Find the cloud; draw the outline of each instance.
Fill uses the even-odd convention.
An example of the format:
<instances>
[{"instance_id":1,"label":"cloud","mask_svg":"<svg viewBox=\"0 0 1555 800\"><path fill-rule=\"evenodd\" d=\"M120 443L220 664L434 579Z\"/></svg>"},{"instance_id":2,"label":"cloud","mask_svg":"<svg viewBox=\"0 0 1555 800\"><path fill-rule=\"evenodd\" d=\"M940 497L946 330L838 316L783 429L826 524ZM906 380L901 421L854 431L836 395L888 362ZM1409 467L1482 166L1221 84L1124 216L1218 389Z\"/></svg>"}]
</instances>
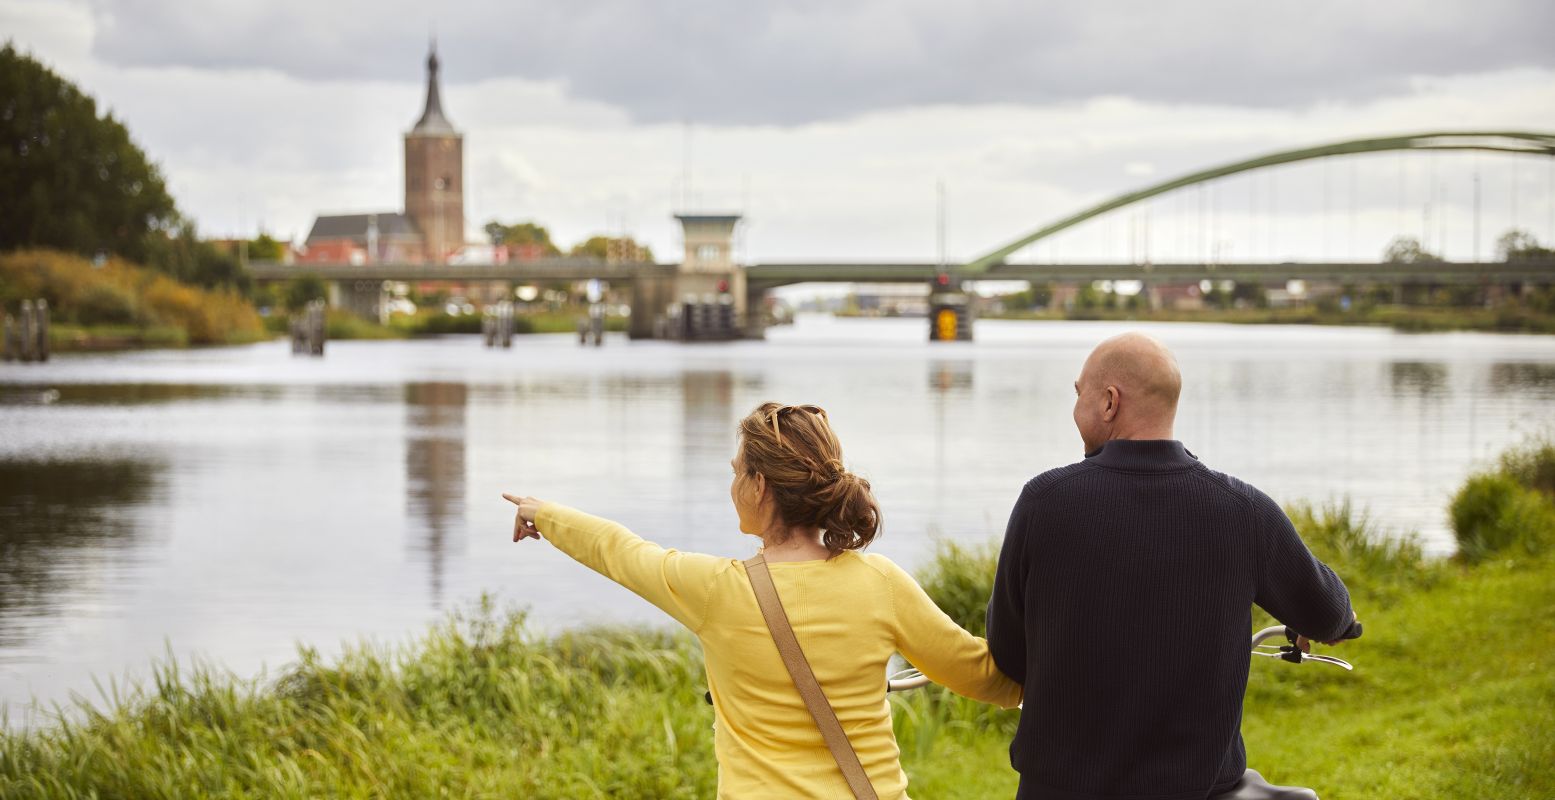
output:
<instances>
[{"instance_id":1,"label":"cloud","mask_svg":"<svg viewBox=\"0 0 1555 800\"><path fill-rule=\"evenodd\" d=\"M465 136L467 208L472 236L486 220L537 220L566 244L603 232L626 232L646 240L662 258L678 257L677 209L746 209L750 218L743 255L753 261L931 259L935 256L936 181L947 181L950 257L971 258L1094 202L1181 174L1273 151L1352 138L1461 126L1555 130L1555 68L1537 67L1475 72L1460 53L1443 53L1433 67L1394 68L1371 95L1343 82L1314 102L1153 99L1141 91L1097 91L1044 102L972 100L974 88L958 90L949 49L920 87L879 65L926 72L900 57L900 40L968 37L988 26L975 13L923 31L915 5L887 15L869 5L840 10L800 3L769 10L751 29L754 38L813 33L813 55L791 57L797 98L816 60L834 59L838 82L835 116L770 116L685 127L678 117L607 100L569 67L567 47L544 45L551 67L514 67L542 57L520 47L562 10L491 11L486 29L440 18L446 111ZM178 202L209 234L251 234L261 223L282 236L304 236L316 213L395 210L402 204L402 133L417 119L423 98L424 12L392 3L372 14L400 25L362 26L363 6L322 4L311 18L284 0L228 11L220 1L194 21L158 21L172 11L148 2L86 5L80 0L0 0L0 28L124 119L136 141L163 165ZM1453 257L1473 254L1473 171L1482 175L1482 247L1513 222L1555 240L1555 160L1446 154L1348 159L1269 171L1108 216L1038 253L1042 258L1115 259L1146 250L1152 258L1201 257L1210 239L1223 241L1219 252L1259 258L1375 256L1399 230L1429 233ZM992 38L988 59L1067 57L1064 75L1102 87L1100 56L1068 42L1105 40L1078 10L1059 25ZM596 6L584 4L573 22L600 28L588 58L634 74L646 98L678 90L652 39L669 24L642 17L641 48L608 38L623 18L590 21ZM710 7L702 18L681 20L705 46L688 62L715 76L717 58L736 59L725 71L732 86L763 61L722 44L731 20L751 13ZM1185 86L1208 98L1245 78L1234 70L1192 86L1186 65L1178 74ZM859 63L880 83L867 104L847 104ZM482 37L508 37L506 59L479 59ZM1115 84L1141 59L1111 44ZM768 94L732 92L729 102L762 112ZM130 27L160 44L120 53ZM856 36L857 15L879 27L878 36ZM814 26L826 14L845 19L828 31ZM1295 33L1261 45L1291 50ZM690 136L692 184L682 180ZM1460 25L1469 51L1477 22ZM1517 11L1531 28L1544 11ZM1462 69L1468 74L1430 77L1431 70ZM1113 14L1120 42L1129 27Z\"/></svg>"},{"instance_id":2,"label":"cloud","mask_svg":"<svg viewBox=\"0 0 1555 800\"><path fill-rule=\"evenodd\" d=\"M267 69L305 80L418 82L428 29L436 25L447 80L459 84L511 78L558 84L572 97L620 108L636 121L785 126L920 105L1053 104L1110 95L1151 102L1274 107L1369 99L1406 90L1414 78L1555 65L1547 33L1555 28L1555 5L1541 0L1484 0L1422 5L1406 0L1367 2L1249 3L1242 0L1160 3L1030 2L977 0L956 4L913 0L762 2L594 0L485 0L433 8L420 0L300 0L176 2L172 0L92 0L96 56L112 65L227 70Z\"/></svg>"}]
</instances>

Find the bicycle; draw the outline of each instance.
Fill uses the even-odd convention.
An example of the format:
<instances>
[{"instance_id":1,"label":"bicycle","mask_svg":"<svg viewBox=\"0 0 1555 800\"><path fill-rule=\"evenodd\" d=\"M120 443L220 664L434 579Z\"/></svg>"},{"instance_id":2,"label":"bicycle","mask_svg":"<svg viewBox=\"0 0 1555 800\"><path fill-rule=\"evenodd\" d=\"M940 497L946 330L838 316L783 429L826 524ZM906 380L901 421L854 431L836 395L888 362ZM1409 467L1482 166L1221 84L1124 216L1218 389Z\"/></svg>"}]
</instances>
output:
<instances>
[{"instance_id":1,"label":"bicycle","mask_svg":"<svg viewBox=\"0 0 1555 800\"><path fill-rule=\"evenodd\" d=\"M1317 655L1301 650L1296 644L1298 634L1286 626L1278 625L1262 629L1253 635L1251 641L1252 654L1298 664L1312 662L1329 664L1351 672L1354 668L1349 662L1333 656ZM1268 783L1257 771L1249 768L1245 772L1240 782L1229 791L1211 796L1205 800L1319 800L1314 790L1298 787L1276 786ZM929 684L930 680L915 669L909 668L888 675L887 693L913 690ZM1339 640L1360 638L1362 631L1362 625L1355 621ZM1286 645L1270 645L1264 643L1282 636L1288 641Z\"/></svg>"}]
</instances>

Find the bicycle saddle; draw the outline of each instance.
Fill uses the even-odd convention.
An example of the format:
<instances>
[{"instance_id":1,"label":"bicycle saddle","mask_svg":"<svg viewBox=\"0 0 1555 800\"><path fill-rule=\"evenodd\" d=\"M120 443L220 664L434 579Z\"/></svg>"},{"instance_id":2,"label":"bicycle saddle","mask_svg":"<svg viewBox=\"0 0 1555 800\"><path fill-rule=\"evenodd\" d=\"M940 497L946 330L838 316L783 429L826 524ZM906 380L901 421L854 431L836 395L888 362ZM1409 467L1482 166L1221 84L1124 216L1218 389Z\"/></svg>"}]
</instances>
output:
<instances>
[{"instance_id":1,"label":"bicycle saddle","mask_svg":"<svg viewBox=\"0 0 1555 800\"><path fill-rule=\"evenodd\" d=\"M1317 794L1313 791L1305 788L1276 786L1268 783L1256 770L1247 769L1238 785L1228 792L1215 795L1209 800L1318 800Z\"/></svg>"}]
</instances>

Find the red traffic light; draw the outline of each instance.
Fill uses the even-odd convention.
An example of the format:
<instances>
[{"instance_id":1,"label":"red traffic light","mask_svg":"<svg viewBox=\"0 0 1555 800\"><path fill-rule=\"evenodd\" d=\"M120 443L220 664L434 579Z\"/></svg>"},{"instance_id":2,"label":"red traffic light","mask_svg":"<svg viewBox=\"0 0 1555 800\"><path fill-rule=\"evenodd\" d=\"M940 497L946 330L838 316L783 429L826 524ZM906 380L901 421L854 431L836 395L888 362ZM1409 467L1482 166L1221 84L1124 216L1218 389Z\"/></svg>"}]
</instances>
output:
<instances>
[{"instance_id":1,"label":"red traffic light","mask_svg":"<svg viewBox=\"0 0 1555 800\"><path fill-rule=\"evenodd\" d=\"M717 291L721 294L729 292L729 284L727 280L719 280L717 286Z\"/></svg>"},{"instance_id":2,"label":"red traffic light","mask_svg":"<svg viewBox=\"0 0 1555 800\"><path fill-rule=\"evenodd\" d=\"M946 273L939 273L937 276L936 281L939 286L948 286L950 282L950 276Z\"/></svg>"}]
</instances>

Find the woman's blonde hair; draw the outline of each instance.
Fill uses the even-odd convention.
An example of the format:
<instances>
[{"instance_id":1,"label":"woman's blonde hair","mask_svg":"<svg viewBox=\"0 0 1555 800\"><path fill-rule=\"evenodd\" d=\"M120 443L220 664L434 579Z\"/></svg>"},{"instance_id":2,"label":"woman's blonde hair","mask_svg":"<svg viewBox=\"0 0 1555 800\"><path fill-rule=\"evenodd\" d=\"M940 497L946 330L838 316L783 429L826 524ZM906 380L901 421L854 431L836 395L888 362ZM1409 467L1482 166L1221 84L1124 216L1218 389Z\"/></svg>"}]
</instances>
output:
<instances>
[{"instance_id":1,"label":"woman's blonde hair","mask_svg":"<svg viewBox=\"0 0 1555 800\"><path fill-rule=\"evenodd\" d=\"M761 473L771 490L778 518L788 526L818 527L824 531L822 542L833 557L846 550L865 549L880 532L881 513L868 481L846 470L843 464L841 446L823 409L812 405L786 406L770 402L759 406L739 423L740 453L747 478Z\"/></svg>"}]
</instances>

